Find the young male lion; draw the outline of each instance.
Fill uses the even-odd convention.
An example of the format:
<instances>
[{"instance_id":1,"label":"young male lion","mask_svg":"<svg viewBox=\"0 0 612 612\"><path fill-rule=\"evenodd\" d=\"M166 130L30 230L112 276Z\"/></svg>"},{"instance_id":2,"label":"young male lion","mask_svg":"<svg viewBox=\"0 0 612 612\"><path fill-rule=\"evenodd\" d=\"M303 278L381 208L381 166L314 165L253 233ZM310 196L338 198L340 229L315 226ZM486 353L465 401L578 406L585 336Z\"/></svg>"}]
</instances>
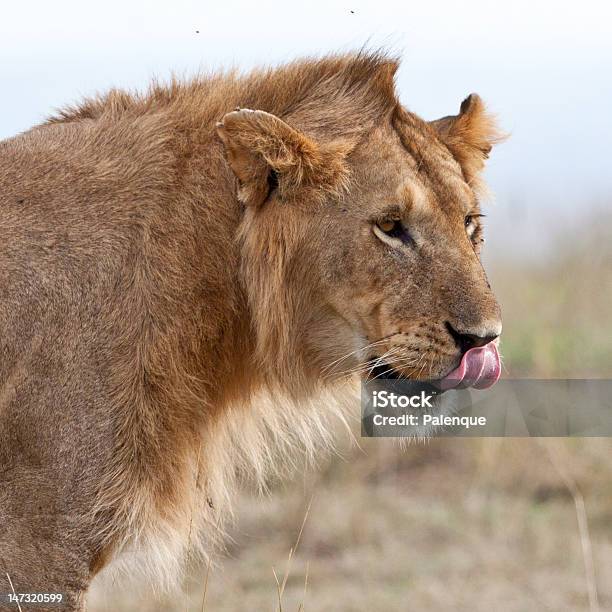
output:
<instances>
[{"instance_id":1,"label":"young male lion","mask_svg":"<svg viewBox=\"0 0 612 612\"><path fill-rule=\"evenodd\" d=\"M480 99L472 94L461 105L459 114L428 123L403 108L393 91L397 63L379 54L357 54L298 62L244 76L225 74L155 86L143 96L116 91L69 109L0 146L0 591L62 593L68 609L79 609L91 579L113 559L138 547L152 548L154 565L178 562L201 530L208 545L228 511L232 485L240 467L263 473L274 461L266 443L268 432L290 451L294 444L310 444L329 407L309 401L376 358L397 376L486 386L500 374L495 340L501 332L500 311L480 264L479 173L497 135Z\"/></svg>"}]
</instances>

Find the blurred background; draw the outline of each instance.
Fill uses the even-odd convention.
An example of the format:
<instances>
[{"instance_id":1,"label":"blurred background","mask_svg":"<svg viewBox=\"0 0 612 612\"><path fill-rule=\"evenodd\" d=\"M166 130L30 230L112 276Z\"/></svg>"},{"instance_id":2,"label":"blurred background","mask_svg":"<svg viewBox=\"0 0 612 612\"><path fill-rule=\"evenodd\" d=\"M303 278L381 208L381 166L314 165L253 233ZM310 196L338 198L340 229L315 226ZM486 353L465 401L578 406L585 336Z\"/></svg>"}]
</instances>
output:
<instances>
[{"instance_id":1,"label":"blurred background","mask_svg":"<svg viewBox=\"0 0 612 612\"><path fill-rule=\"evenodd\" d=\"M382 46L404 58L397 83L403 104L428 120L456 112L463 97L476 90L512 137L494 150L486 173L495 199L487 204L485 261L504 312L503 351L506 377L610 377L612 373L612 164L612 5L603 1L425 2L353 1L300 3L225 1L216 5L188 0L87 3L59 0L52 2L20 2L4 6L0 27L1 139L23 131L58 107L112 86L141 90L151 78L223 67L275 64L304 55ZM402 449L390 440L358 440L358 447L340 433L338 456L321 459L320 469L297 475L292 482L277 485L266 499L244 491L238 503L238 520L225 556L212 566L193 566L181 596L156 596L146 584L140 590L112 585L98 588L90 595L91 611L150 610L416 611L451 610L471 611L612 610L612 445L609 439L440 439Z\"/></svg>"}]
</instances>

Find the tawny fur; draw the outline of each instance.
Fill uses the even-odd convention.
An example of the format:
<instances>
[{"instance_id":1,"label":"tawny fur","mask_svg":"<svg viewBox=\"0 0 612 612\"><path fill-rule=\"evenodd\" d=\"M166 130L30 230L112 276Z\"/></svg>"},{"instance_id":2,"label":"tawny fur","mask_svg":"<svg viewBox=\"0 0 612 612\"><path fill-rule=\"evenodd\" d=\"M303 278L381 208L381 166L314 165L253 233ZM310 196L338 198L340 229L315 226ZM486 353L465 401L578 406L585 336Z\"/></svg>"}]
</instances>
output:
<instances>
[{"instance_id":1,"label":"tawny fur","mask_svg":"<svg viewBox=\"0 0 612 612\"><path fill-rule=\"evenodd\" d=\"M410 377L440 376L454 364L458 353L444 321L467 330L499 319L499 310L478 260L480 230L466 237L463 217L478 214L477 175L497 132L478 97L470 97L457 116L429 124L402 108L393 89L397 62L379 54L362 53L303 61L242 76L233 72L156 85L145 95L114 91L66 110L24 134L0 143L0 286L8 289L0 313L6 359L1 364L0 433L14 445L0 459L18 496L39 501L40 523L7 522L15 508L11 497L0 498L0 545L10 552L0 562L22 584L39 566L31 551L38 546L47 549L46 568L28 587L55 585L69 593L76 609L91 578L117 557L129 560L135 550L146 548L159 585L163 576L177 576L186 554L210 551L222 536L236 486L242 477L263 485L268 475L291 463L299 449L307 459L331 444L329 420L343 415L349 374L362 368L371 342L379 354L403 355L397 366ZM391 206L400 206L421 233L438 236L421 250L421 265L412 258L402 263L376 240L370 227ZM42 459L59 498L35 487ZM10 532L22 534L26 553L10 549ZM32 533L57 516L55 529L39 540ZM21 415L38 426L24 434ZM41 380L50 396L38 393Z\"/></svg>"}]
</instances>

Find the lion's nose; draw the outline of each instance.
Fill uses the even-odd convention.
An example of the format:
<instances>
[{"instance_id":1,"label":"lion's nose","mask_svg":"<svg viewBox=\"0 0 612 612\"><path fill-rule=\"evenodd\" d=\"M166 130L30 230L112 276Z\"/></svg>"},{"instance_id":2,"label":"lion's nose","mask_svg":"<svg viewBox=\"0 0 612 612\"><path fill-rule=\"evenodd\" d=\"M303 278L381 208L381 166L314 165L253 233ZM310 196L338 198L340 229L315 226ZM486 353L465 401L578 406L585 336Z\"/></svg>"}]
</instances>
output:
<instances>
[{"instance_id":1,"label":"lion's nose","mask_svg":"<svg viewBox=\"0 0 612 612\"><path fill-rule=\"evenodd\" d=\"M498 338L501 332L501 325L497 324L483 326L477 330L458 330L446 321L446 327L452 337L463 354L472 348L481 347L493 341Z\"/></svg>"}]
</instances>

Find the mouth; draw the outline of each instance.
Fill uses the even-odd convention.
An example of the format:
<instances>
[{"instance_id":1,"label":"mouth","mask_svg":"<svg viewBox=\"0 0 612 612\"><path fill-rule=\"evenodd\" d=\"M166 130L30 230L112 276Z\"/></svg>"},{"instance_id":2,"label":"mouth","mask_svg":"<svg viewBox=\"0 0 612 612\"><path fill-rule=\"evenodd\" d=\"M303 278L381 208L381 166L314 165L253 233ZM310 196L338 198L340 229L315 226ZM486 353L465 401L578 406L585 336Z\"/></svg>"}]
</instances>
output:
<instances>
[{"instance_id":1,"label":"mouth","mask_svg":"<svg viewBox=\"0 0 612 612\"><path fill-rule=\"evenodd\" d=\"M501 374L501 364L498 350L495 344L491 343L484 346L470 349L464 353L458 366L440 379L427 381L418 381L424 384L427 384L440 391L444 391L456 388L472 388L482 390L487 389L497 382ZM368 378L372 379L403 380L410 380L406 375L394 369L391 365L373 357L370 361L373 366L369 372Z\"/></svg>"},{"instance_id":2,"label":"mouth","mask_svg":"<svg viewBox=\"0 0 612 612\"><path fill-rule=\"evenodd\" d=\"M378 359L374 358L369 362L375 364L369 372L368 376L368 380L384 380L403 381L404 385L401 392L406 392L406 385L409 385L411 393L416 394L423 392L428 395L436 397L441 395L446 391L433 381L409 379L407 376L396 370L386 362L382 362Z\"/></svg>"}]
</instances>

